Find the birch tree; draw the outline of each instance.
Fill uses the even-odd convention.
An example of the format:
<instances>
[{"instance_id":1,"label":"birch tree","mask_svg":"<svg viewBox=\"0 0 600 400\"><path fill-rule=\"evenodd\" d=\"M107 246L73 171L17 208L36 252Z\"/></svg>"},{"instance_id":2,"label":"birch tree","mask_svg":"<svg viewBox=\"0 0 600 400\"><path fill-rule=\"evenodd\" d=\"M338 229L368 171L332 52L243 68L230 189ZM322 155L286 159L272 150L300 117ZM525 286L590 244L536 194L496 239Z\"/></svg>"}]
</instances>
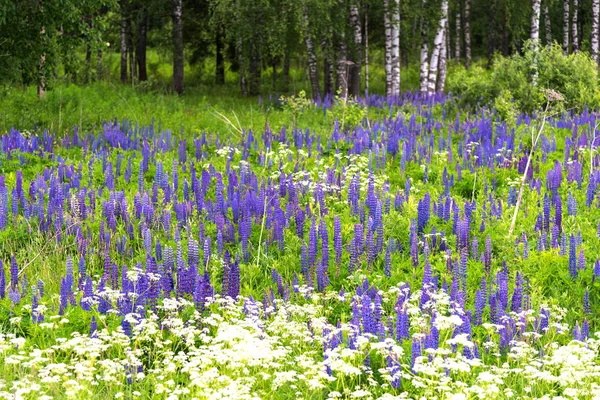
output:
<instances>
[{"instance_id":1,"label":"birch tree","mask_svg":"<svg viewBox=\"0 0 600 400\"><path fill-rule=\"evenodd\" d=\"M598 66L599 41L600 17L600 0L592 0L592 21L591 44L591 57Z\"/></svg>"},{"instance_id":2,"label":"birch tree","mask_svg":"<svg viewBox=\"0 0 600 400\"><path fill-rule=\"evenodd\" d=\"M539 43L539 26L540 18L541 4L541 0L533 0L532 3L531 31L530 35L530 39L533 47L537 50Z\"/></svg>"},{"instance_id":3,"label":"birch tree","mask_svg":"<svg viewBox=\"0 0 600 400\"><path fill-rule=\"evenodd\" d=\"M544 13L545 35L546 45L550 45L552 44L551 23L549 12L548 1L546 0L544 6L543 13Z\"/></svg>"},{"instance_id":4,"label":"birch tree","mask_svg":"<svg viewBox=\"0 0 600 400\"><path fill-rule=\"evenodd\" d=\"M578 0L573 0L572 21L572 52L576 54L579 50L578 31Z\"/></svg>"},{"instance_id":5,"label":"birch tree","mask_svg":"<svg viewBox=\"0 0 600 400\"><path fill-rule=\"evenodd\" d=\"M461 17L460 2L457 3L456 20L455 45L455 58L460 61L461 53Z\"/></svg>"},{"instance_id":6,"label":"birch tree","mask_svg":"<svg viewBox=\"0 0 600 400\"><path fill-rule=\"evenodd\" d=\"M399 44L400 36L400 25L399 4L398 0L391 0L390 4L391 6L391 79L391 94L396 96L400 94L400 42Z\"/></svg>"},{"instance_id":7,"label":"birch tree","mask_svg":"<svg viewBox=\"0 0 600 400\"><path fill-rule=\"evenodd\" d=\"M449 50L448 40L447 39L449 35L448 24L446 22L446 29L444 29L444 36L440 53L438 67L439 72L438 73L435 90L437 92L443 92L445 86L447 67L447 54Z\"/></svg>"},{"instance_id":8,"label":"birch tree","mask_svg":"<svg viewBox=\"0 0 600 400\"><path fill-rule=\"evenodd\" d=\"M465 57L465 63L468 68L471 61L471 41L470 18L470 6L471 0L465 0L464 17L464 25Z\"/></svg>"},{"instance_id":9,"label":"birch tree","mask_svg":"<svg viewBox=\"0 0 600 400\"><path fill-rule=\"evenodd\" d=\"M569 49L569 11L570 13L569 6L569 0L563 0L563 39L562 46L564 55L568 55Z\"/></svg>"},{"instance_id":10,"label":"birch tree","mask_svg":"<svg viewBox=\"0 0 600 400\"><path fill-rule=\"evenodd\" d=\"M391 21L389 0L384 0L384 19L385 41L385 63L384 67L385 71L386 96L391 96L392 92L392 57L391 53L392 39L392 34Z\"/></svg>"},{"instance_id":11,"label":"birch tree","mask_svg":"<svg viewBox=\"0 0 600 400\"><path fill-rule=\"evenodd\" d=\"M428 75L429 65L428 61L429 55L428 45L427 24L427 20L425 16L421 16L421 38L420 61L420 92L425 93L428 91ZM423 0L423 10L425 9L427 4L427 0Z\"/></svg>"},{"instance_id":12,"label":"birch tree","mask_svg":"<svg viewBox=\"0 0 600 400\"><path fill-rule=\"evenodd\" d=\"M336 90L339 91L341 97L345 99L348 95L348 66L347 53L345 39L345 33L343 28L338 30L337 31L337 38L338 48L336 68ZM341 9L345 12L345 4L343 0L338 0L338 4Z\"/></svg>"},{"instance_id":13,"label":"birch tree","mask_svg":"<svg viewBox=\"0 0 600 400\"><path fill-rule=\"evenodd\" d=\"M320 86L318 73L317 58L315 51L314 44L311 36L310 25L309 20L308 11L305 7L304 12L304 29L305 43L307 52L308 60L308 64L309 78L311 83L312 95L313 99L316 100L320 97Z\"/></svg>"},{"instance_id":14,"label":"birch tree","mask_svg":"<svg viewBox=\"0 0 600 400\"><path fill-rule=\"evenodd\" d=\"M350 6L350 24L353 30L354 35L353 36L354 41L353 64L350 71L350 86L349 91L352 96L357 97L360 95L361 83L362 55L362 31L358 4L354 1Z\"/></svg>"},{"instance_id":15,"label":"birch tree","mask_svg":"<svg viewBox=\"0 0 600 400\"><path fill-rule=\"evenodd\" d=\"M435 92L439 63L439 58L441 49L444 44L444 37L446 28L448 9L448 0L442 0L441 7L441 14L438 29L434 40L432 52L429 64L429 70L427 88L427 92L431 93Z\"/></svg>"}]
</instances>

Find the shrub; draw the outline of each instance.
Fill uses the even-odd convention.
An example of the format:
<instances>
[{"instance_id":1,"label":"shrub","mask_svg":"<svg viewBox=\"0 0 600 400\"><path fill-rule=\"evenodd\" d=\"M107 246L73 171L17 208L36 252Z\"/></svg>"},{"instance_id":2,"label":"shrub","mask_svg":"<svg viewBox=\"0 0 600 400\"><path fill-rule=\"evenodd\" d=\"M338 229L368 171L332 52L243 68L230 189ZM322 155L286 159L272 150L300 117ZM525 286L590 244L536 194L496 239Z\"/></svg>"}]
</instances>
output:
<instances>
[{"instance_id":1,"label":"shrub","mask_svg":"<svg viewBox=\"0 0 600 400\"><path fill-rule=\"evenodd\" d=\"M600 91L595 63L585 52L564 56L560 46L557 44L533 50L527 42L523 48L529 49L523 54L517 54L510 57L496 56L490 72L476 65L467 70L458 66L448 81L448 91L459 97L462 104L472 107L479 105L496 105L498 96L504 102L508 99L514 100L514 105L524 112L532 112L544 107L546 100L543 89L552 89L564 95L566 107L580 110L586 107L595 107L600 105ZM534 76L537 69L537 77Z\"/></svg>"}]
</instances>

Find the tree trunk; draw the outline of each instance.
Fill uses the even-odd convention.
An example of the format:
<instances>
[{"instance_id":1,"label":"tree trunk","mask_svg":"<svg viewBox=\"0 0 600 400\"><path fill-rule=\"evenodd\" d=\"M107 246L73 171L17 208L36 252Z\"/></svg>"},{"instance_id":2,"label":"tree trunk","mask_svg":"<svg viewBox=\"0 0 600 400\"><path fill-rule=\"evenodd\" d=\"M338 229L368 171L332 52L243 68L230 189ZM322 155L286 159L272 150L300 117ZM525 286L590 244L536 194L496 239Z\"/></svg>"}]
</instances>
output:
<instances>
[{"instance_id":1,"label":"tree trunk","mask_svg":"<svg viewBox=\"0 0 600 400\"><path fill-rule=\"evenodd\" d=\"M444 29L444 34L443 43L440 51L439 62L438 67L439 71L435 88L436 92L443 92L445 87L446 75L446 64L447 54L449 46L447 40L449 31L448 28L448 23L446 23L446 29Z\"/></svg>"},{"instance_id":2,"label":"tree trunk","mask_svg":"<svg viewBox=\"0 0 600 400\"><path fill-rule=\"evenodd\" d=\"M391 69L392 75L391 79L392 89L392 95L397 96L400 94L400 43L400 25L399 4L399 0L391 0L391 33L392 37L391 48Z\"/></svg>"},{"instance_id":3,"label":"tree trunk","mask_svg":"<svg viewBox=\"0 0 600 400\"><path fill-rule=\"evenodd\" d=\"M391 60L392 56L391 52L392 42L391 14L390 9L389 0L384 0L384 19L385 41L385 70L386 96L392 96L392 62Z\"/></svg>"},{"instance_id":4,"label":"tree trunk","mask_svg":"<svg viewBox=\"0 0 600 400\"><path fill-rule=\"evenodd\" d=\"M89 43L86 46L85 64L84 81L85 84L88 84L90 80L91 57L92 52L91 47Z\"/></svg>"},{"instance_id":5,"label":"tree trunk","mask_svg":"<svg viewBox=\"0 0 600 400\"><path fill-rule=\"evenodd\" d=\"M323 56L323 60L324 86L324 97L333 94L333 69L332 58L329 49L328 43L328 39L324 37L321 41L321 45Z\"/></svg>"},{"instance_id":6,"label":"tree trunk","mask_svg":"<svg viewBox=\"0 0 600 400\"><path fill-rule=\"evenodd\" d=\"M223 34L222 30L219 25L216 29L216 59L215 76L215 80L216 84L221 85L225 84L225 64L223 52L224 48L223 38Z\"/></svg>"},{"instance_id":7,"label":"tree trunk","mask_svg":"<svg viewBox=\"0 0 600 400\"><path fill-rule=\"evenodd\" d=\"M569 49L569 0L564 0L563 3L563 44L562 42L563 51L564 55L568 55Z\"/></svg>"},{"instance_id":8,"label":"tree trunk","mask_svg":"<svg viewBox=\"0 0 600 400\"><path fill-rule=\"evenodd\" d=\"M530 29L531 27L530 34L530 39L532 43L533 49L537 49L539 45L539 29L541 5L541 0L532 0L532 13L531 22Z\"/></svg>"},{"instance_id":9,"label":"tree trunk","mask_svg":"<svg viewBox=\"0 0 600 400\"><path fill-rule=\"evenodd\" d=\"M128 18L127 23L127 45L129 60L129 80L133 83L136 75L135 72L135 57L134 52L133 37L132 22L130 18Z\"/></svg>"},{"instance_id":10,"label":"tree trunk","mask_svg":"<svg viewBox=\"0 0 600 400\"><path fill-rule=\"evenodd\" d=\"M439 63L440 51L444 44L444 38L447 20L448 6L448 0L442 0L441 9L441 14L438 28L434 42L429 67L429 72L427 90L430 93L435 92Z\"/></svg>"},{"instance_id":11,"label":"tree trunk","mask_svg":"<svg viewBox=\"0 0 600 400\"><path fill-rule=\"evenodd\" d=\"M579 50L578 31L578 0L573 0L572 23L572 52L576 54Z\"/></svg>"},{"instance_id":12,"label":"tree trunk","mask_svg":"<svg viewBox=\"0 0 600 400\"><path fill-rule=\"evenodd\" d=\"M464 17L464 32L465 38L464 36L465 44L465 62L467 69L470 65L471 61L471 42L470 19L470 4L471 0L465 0Z\"/></svg>"},{"instance_id":13,"label":"tree trunk","mask_svg":"<svg viewBox=\"0 0 600 400\"><path fill-rule=\"evenodd\" d=\"M421 20L421 38L420 61L420 92L425 93L428 91L428 76L429 66L428 61L429 55L428 44L427 25L426 18L422 17ZM427 0L423 0L423 10L426 6Z\"/></svg>"},{"instance_id":14,"label":"tree trunk","mask_svg":"<svg viewBox=\"0 0 600 400\"><path fill-rule=\"evenodd\" d=\"M240 88L242 96L248 96L247 73L243 49L243 41L240 35L236 41L236 53L238 59L239 69Z\"/></svg>"},{"instance_id":15,"label":"tree trunk","mask_svg":"<svg viewBox=\"0 0 600 400\"><path fill-rule=\"evenodd\" d=\"M172 19L173 17L173 33L172 31L173 39L173 90L179 95L183 93L184 87L184 50L183 41L182 0L172 0L173 12Z\"/></svg>"},{"instance_id":16,"label":"tree trunk","mask_svg":"<svg viewBox=\"0 0 600 400\"><path fill-rule=\"evenodd\" d=\"M311 37L308 12L309 11L305 10L304 17L306 33L305 34L305 43L307 51L308 59L308 66L309 78L311 83L312 95L313 100L318 100L320 96L320 86L318 72L317 59L313 42Z\"/></svg>"},{"instance_id":17,"label":"tree trunk","mask_svg":"<svg viewBox=\"0 0 600 400\"><path fill-rule=\"evenodd\" d=\"M456 22L455 43L455 58L460 61L461 53L461 21L460 2L457 3Z\"/></svg>"},{"instance_id":18,"label":"tree trunk","mask_svg":"<svg viewBox=\"0 0 600 400\"><path fill-rule=\"evenodd\" d=\"M597 67L599 60L599 48L600 10L600 0L592 0L592 21L591 44L591 56Z\"/></svg>"},{"instance_id":19,"label":"tree trunk","mask_svg":"<svg viewBox=\"0 0 600 400\"><path fill-rule=\"evenodd\" d=\"M122 83L126 83L128 75L127 64L127 19L126 14L123 3L121 5L121 16L120 39L120 79Z\"/></svg>"},{"instance_id":20,"label":"tree trunk","mask_svg":"<svg viewBox=\"0 0 600 400\"><path fill-rule=\"evenodd\" d=\"M345 99L347 98L348 94L348 64L346 56L345 36L342 30L338 35L338 56L336 64L336 91L339 91L340 96Z\"/></svg>"},{"instance_id":21,"label":"tree trunk","mask_svg":"<svg viewBox=\"0 0 600 400\"><path fill-rule=\"evenodd\" d=\"M137 26L136 61L138 72L138 81L147 81L146 53L147 47L147 36L148 18L147 9L144 7L142 11L142 15L139 21Z\"/></svg>"},{"instance_id":22,"label":"tree trunk","mask_svg":"<svg viewBox=\"0 0 600 400\"><path fill-rule=\"evenodd\" d=\"M361 87L362 52L362 30L358 6L354 3L350 8L350 24L354 31L354 57L353 64L351 68L350 85L349 89L350 95L356 98L360 95Z\"/></svg>"},{"instance_id":23,"label":"tree trunk","mask_svg":"<svg viewBox=\"0 0 600 400\"><path fill-rule=\"evenodd\" d=\"M544 6L544 11L543 9L544 15L545 31L545 35L546 45L552 45L551 22L549 14L549 10L547 2Z\"/></svg>"}]
</instances>

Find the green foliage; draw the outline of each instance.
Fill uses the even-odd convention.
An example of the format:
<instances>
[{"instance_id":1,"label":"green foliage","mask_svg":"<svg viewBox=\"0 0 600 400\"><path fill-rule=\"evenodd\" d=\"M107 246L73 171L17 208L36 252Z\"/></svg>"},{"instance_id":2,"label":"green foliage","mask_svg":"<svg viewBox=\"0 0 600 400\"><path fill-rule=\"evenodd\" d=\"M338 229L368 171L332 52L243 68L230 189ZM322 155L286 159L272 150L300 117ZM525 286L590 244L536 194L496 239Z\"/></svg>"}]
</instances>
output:
<instances>
[{"instance_id":1,"label":"green foliage","mask_svg":"<svg viewBox=\"0 0 600 400\"><path fill-rule=\"evenodd\" d=\"M546 103L545 89L551 89L563 95L566 108L581 110L585 107L595 107L600 105L600 88L595 64L585 52L564 56L560 47L556 44L541 48L537 51L533 50L526 44L527 51L522 55L517 54L510 57L496 56L490 72L476 65L467 70L458 66L448 78L448 91L457 96L461 104L473 107L480 105L484 106L497 105L503 117L512 117L511 107L526 112L532 112L543 107ZM537 69L537 78L533 77Z\"/></svg>"},{"instance_id":2,"label":"green foliage","mask_svg":"<svg viewBox=\"0 0 600 400\"><path fill-rule=\"evenodd\" d=\"M339 96L336 96L334 104L331 111L333 116L339 123L342 131L361 125L361 124L367 115L367 110L365 106L351 98L345 99Z\"/></svg>"}]
</instances>

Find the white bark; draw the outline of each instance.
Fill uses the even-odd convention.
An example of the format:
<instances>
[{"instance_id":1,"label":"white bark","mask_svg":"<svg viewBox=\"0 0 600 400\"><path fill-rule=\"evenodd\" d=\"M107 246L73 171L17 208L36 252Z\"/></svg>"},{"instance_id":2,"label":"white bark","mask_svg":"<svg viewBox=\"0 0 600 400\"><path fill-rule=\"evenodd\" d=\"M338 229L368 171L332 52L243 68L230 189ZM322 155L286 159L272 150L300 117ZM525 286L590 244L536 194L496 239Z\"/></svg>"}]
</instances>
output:
<instances>
[{"instance_id":1,"label":"white bark","mask_svg":"<svg viewBox=\"0 0 600 400\"><path fill-rule=\"evenodd\" d=\"M448 0L442 0L441 9L441 14L438 28L434 42L431 56L429 64L429 72L427 90L430 93L435 92L438 71L440 51L444 42L444 36L447 22Z\"/></svg>"},{"instance_id":2,"label":"white bark","mask_svg":"<svg viewBox=\"0 0 600 400\"><path fill-rule=\"evenodd\" d=\"M429 52L428 48L427 25L426 21L423 17L421 20L421 38L420 61L420 91L423 93L427 92L428 88L428 69L429 71L428 56ZM427 7L426 6L427 0L423 0L423 8Z\"/></svg>"},{"instance_id":3,"label":"white bark","mask_svg":"<svg viewBox=\"0 0 600 400\"><path fill-rule=\"evenodd\" d=\"M338 56L336 66L336 92L339 91L340 93L340 97L347 100L348 92L348 66L346 53L345 36L343 29L338 32ZM345 6L343 1L338 1L339 7L345 7Z\"/></svg>"},{"instance_id":4,"label":"white bark","mask_svg":"<svg viewBox=\"0 0 600 400\"><path fill-rule=\"evenodd\" d=\"M448 23L446 23L446 28L444 31L444 37L443 44L440 51L439 62L438 67L439 71L436 84L436 89L435 87L436 92L443 92L445 86L446 74L447 68L446 70L446 65L447 55L449 48L449 43L447 39L449 35Z\"/></svg>"},{"instance_id":5,"label":"white bark","mask_svg":"<svg viewBox=\"0 0 600 400\"><path fill-rule=\"evenodd\" d=\"M592 0L592 21L591 44L591 56L594 61L598 66L599 41L600 17L600 0Z\"/></svg>"},{"instance_id":6,"label":"white bark","mask_svg":"<svg viewBox=\"0 0 600 400\"><path fill-rule=\"evenodd\" d=\"M392 92L392 75L391 48L392 44L391 23L391 19L388 0L384 0L384 18L385 40L385 68L386 90L386 96L391 96Z\"/></svg>"},{"instance_id":7,"label":"white bark","mask_svg":"<svg viewBox=\"0 0 600 400\"><path fill-rule=\"evenodd\" d=\"M352 96L356 97L360 96L361 86L362 54L362 31L358 5L352 4L350 7L350 23L354 30L354 39L355 51L354 64L351 69L350 87L349 89Z\"/></svg>"},{"instance_id":8,"label":"white bark","mask_svg":"<svg viewBox=\"0 0 600 400\"><path fill-rule=\"evenodd\" d=\"M541 0L533 0L532 3L531 31L530 37L533 48L537 48L539 44L539 28L540 18L541 4Z\"/></svg>"},{"instance_id":9,"label":"white bark","mask_svg":"<svg viewBox=\"0 0 600 400\"><path fill-rule=\"evenodd\" d=\"M546 4L544 6L544 15L545 31L545 35L546 45L551 45L552 43L551 25L551 21L549 15L549 10L548 5L546 0Z\"/></svg>"},{"instance_id":10,"label":"white bark","mask_svg":"<svg viewBox=\"0 0 600 400\"><path fill-rule=\"evenodd\" d=\"M569 51L569 0L563 0L563 41L562 46L564 55L567 55Z\"/></svg>"},{"instance_id":11,"label":"white bark","mask_svg":"<svg viewBox=\"0 0 600 400\"><path fill-rule=\"evenodd\" d=\"M464 18L465 52L466 66L469 67L471 60L471 42L470 19L470 6L471 0L465 0Z\"/></svg>"},{"instance_id":12,"label":"white bark","mask_svg":"<svg viewBox=\"0 0 600 400\"><path fill-rule=\"evenodd\" d=\"M573 53L577 53L579 51L578 30L578 0L573 0L572 25L572 49Z\"/></svg>"},{"instance_id":13,"label":"white bark","mask_svg":"<svg viewBox=\"0 0 600 400\"><path fill-rule=\"evenodd\" d=\"M398 0L391 0L391 33L392 37L391 46L391 87L392 95L400 95L400 48L399 44L400 26L399 3Z\"/></svg>"},{"instance_id":14,"label":"white bark","mask_svg":"<svg viewBox=\"0 0 600 400\"><path fill-rule=\"evenodd\" d=\"M313 41L312 40L309 25L309 18L308 13L305 9L304 19L305 23L304 27L305 29L305 43L307 51L309 76L311 84L312 94L312 99L317 100L320 96L320 88L318 74L317 58L316 55Z\"/></svg>"},{"instance_id":15,"label":"white bark","mask_svg":"<svg viewBox=\"0 0 600 400\"><path fill-rule=\"evenodd\" d=\"M461 14L459 9L456 13L456 25L455 46L455 58L460 61L461 53Z\"/></svg>"}]
</instances>

